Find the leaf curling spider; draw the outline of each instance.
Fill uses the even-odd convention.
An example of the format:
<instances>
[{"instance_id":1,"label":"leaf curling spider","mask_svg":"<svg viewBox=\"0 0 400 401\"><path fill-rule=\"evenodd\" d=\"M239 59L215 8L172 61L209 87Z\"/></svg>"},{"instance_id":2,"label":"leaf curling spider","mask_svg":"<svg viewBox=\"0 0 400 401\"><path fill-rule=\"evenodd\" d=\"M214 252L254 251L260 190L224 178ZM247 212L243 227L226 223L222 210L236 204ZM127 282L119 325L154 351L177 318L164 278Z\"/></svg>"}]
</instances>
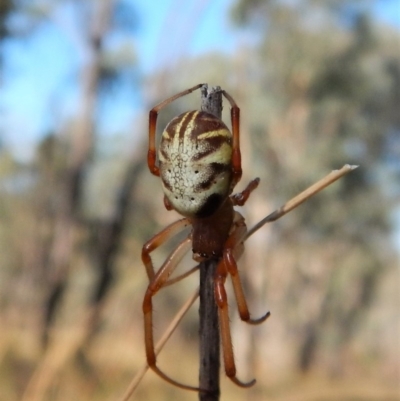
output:
<instances>
[{"instance_id":1,"label":"leaf curling spider","mask_svg":"<svg viewBox=\"0 0 400 401\"><path fill-rule=\"evenodd\" d=\"M175 269L192 244L193 259L198 262L214 259L218 262L214 283L214 295L218 307L221 338L226 375L236 384L241 387L251 387L256 381L242 382L237 378L230 332L227 298L224 284L228 275L231 277L240 318L250 324L260 324L270 316L269 312L257 319L251 319L238 272L236 261L243 252L243 239L247 231L243 216L234 210L234 206L243 206L252 192L259 184L259 178L252 180L242 192L231 195L242 174L239 138L240 109L230 95L222 89L222 94L231 104L231 114L232 134L221 119L209 113L195 110L186 112L172 119L163 132L158 153L158 166L156 162L156 148L155 141L158 112L173 101L202 87L202 83L166 99L149 112L149 135L148 166L152 174L161 177L164 194L164 204L167 210L175 210L185 217L168 226L143 245L142 258L149 280L143 303L146 357L149 367L167 382L184 389L199 391L207 390L183 384L172 379L159 369L156 363L156 355L153 335L152 298L164 286L177 282L185 277L196 268L174 279L168 280ZM156 273L149 254L182 230L191 225L192 229L189 235L178 244Z\"/></svg>"}]
</instances>

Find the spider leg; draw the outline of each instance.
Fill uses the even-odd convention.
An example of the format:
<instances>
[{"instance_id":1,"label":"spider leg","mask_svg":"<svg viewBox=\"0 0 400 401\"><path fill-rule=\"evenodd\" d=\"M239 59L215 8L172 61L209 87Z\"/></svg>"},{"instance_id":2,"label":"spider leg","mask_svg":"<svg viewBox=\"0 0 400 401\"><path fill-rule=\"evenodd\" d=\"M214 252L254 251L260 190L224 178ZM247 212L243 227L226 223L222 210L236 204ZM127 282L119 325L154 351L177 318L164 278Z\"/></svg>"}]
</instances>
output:
<instances>
[{"instance_id":1,"label":"spider leg","mask_svg":"<svg viewBox=\"0 0 400 401\"><path fill-rule=\"evenodd\" d=\"M232 137L232 160L233 180L233 184L232 188L240 181L242 174L241 162L240 141L240 110L233 98L229 95L226 91L222 90L222 93L229 102L231 106Z\"/></svg>"},{"instance_id":2,"label":"spider leg","mask_svg":"<svg viewBox=\"0 0 400 401\"><path fill-rule=\"evenodd\" d=\"M223 259L218 263L214 285L214 293L219 312L219 320L224 362L226 375L237 385L241 387L250 387L256 383L255 378L249 382L241 382L236 376L236 368L233 351L232 341L230 331L227 296L224 286L228 272Z\"/></svg>"},{"instance_id":3,"label":"spider leg","mask_svg":"<svg viewBox=\"0 0 400 401\"><path fill-rule=\"evenodd\" d=\"M227 269L231 277L232 282L237 304L239 313L241 320L249 324L255 325L260 324L266 320L270 315L269 311L264 314L264 315L257 319L251 319L249 311L240 278L235 259L233 255L233 249L227 249L224 254L224 262Z\"/></svg>"},{"instance_id":4,"label":"spider leg","mask_svg":"<svg viewBox=\"0 0 400 401\"><path fill-rule=\"evenodd\" d=\"M148 166L152 174L158 176L160 175L159 168L156 164L156 142L155 138L156 134L156 127L158 112L163 108L175 100L183 96L188 94L201 87L204 84L199 84L191 88L183 91L167 99L160 103L150 110L149 115L149 146L147 160L148 158Z\"/></svg>"},{"instance_id":5,"label":"spider leg","mask_svg":"<svg viewBox=\"0 0 400 401\"><path fill-rule=\"evenodd\" d=\"M227 298L224 286L228 273L231 277L239 313L241 320L251 324L260 324L269 317L270 313L268 312L263 316L257 319L251 319L236 263L235 256L240 256L243 244L241 239L247 230L244 220L240 213L236 212L232 230L225 245L223 256L217 267L214 285L214 293L219 312L219 317L221 337L221 341L223 350L225 371L228 377L236 384L241 387L250 387L255 383L255 379L247 383L239 380L236 376L236 368L234 358L230 329ZM258 183L255 179L248 187L252 185L258 186Z\"/></svg>"},{"instance_id":6,"label":"spider leg","mask_svg":"<svg viewBox=\"0 0 400 401\"><path fill-rule=\"evenodd\" d=\"M156 364L156 354L154 345L153 326L153 308L152 299L167 281L169 277L177 266L180 261L189 249L191 244L191 237L189 236L181 242L170 255L150 281L143 300L144 330L146 355L148 366L157 374L162 378L171 384L184 389L196 391L203 391L197 387L186 385L178 382L174 380L161 371Z\"/></svg>"},{"instance_id":7,"label":"spider leg","mask_svg":"<svg viewBox=\"0 0 400 401\"><path fill-rule=\"evenodd\" d=\"M199 270L200 266L201 265L197 265L195 266L186 272L176 277L169 280L164 283L163 287L169 286L178 282L187 277L195 272Z\"/></svg>"},{"instance_id":8,"label":"spider leg","mask_svg":"<svg viewBox=\"0 0 400 401\"><path fill-rule=\"evenodd\" d=\"M173 223L168 226L145 243L142 249L142 253L141 257L143 262L145 266L149 281L153 280L155 275L154 271L154 267L150 255L150 253L160 246L173 236L191 224L187 218L183 218Z\"/></svg>"},{"instance_id":9,"label":"spider leg","mask_svg":"<svg viewBox=\"0 0 400 401\"><path fill-rule=\"evenodd\" d=\"M244 322L251 324L259 324L265 321L270 316L270 312L257 319L251 319L244 292L237 266L236 258L239 258L243 250L243 244L242 239L247 230L247 228L243 217L239 212L235 212L235 217L231 233L225 244L223 255L223 261L225 266L226 272L225 274L230 274L240 317ZM250 187L255 180L250 183L248 187Z\"/></svg>"},{"instance_id":10,"label":"spider leg","mask_svg":"<svg viewBox=\"0 0 400 401\"><path fill-rule=\"evenodd\" d=\"M242 206L245 204L249 197L252 191L253 191L258 187L260 180L259 178L256 178L252 180L242 192L232 195L231 198L232 201L234 206Z\"/></svg>"}]
</instances>

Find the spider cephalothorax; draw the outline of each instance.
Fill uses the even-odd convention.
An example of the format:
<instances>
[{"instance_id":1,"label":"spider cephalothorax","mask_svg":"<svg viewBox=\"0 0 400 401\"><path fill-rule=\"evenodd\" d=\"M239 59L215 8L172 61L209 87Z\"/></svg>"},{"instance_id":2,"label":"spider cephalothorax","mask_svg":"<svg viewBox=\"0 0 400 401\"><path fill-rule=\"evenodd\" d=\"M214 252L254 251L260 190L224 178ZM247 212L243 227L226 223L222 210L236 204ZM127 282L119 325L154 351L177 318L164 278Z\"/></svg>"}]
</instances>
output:
<instances>
[{"instance_id":1,"label":"spider cephalothorax","mask_svg":"<svg viewBox=\"0 0 400 401\"><path fill-rule=\"evenodd\" d=\"M165 100L150 111L149 120L149 138L148 165L151 172L161 178L164 195L164 205L169 210L173 209L185 217L169 226L147 242L143 247L142 256L150 282L144 298L143 309L145 320L145 335L147 362L156 373L169 382L182 388L193 390L200 390L195 387L184 385L168 377L157 367L152 328L152 298L161 288L169 283L168 279L186 252L192 247L193 259L199 262L206 260L215 259L218 263L214 284L215 299L219 309L220 326L226 373L231 380L240 386L247 387L255 382L243 383L237 379L230 334L227 300L224 284L227 276L231 276L239 312L241 319L251 324L261 323L268 317L269 312L259 319L251 319L236 266L236 258L241 255L246 227L243 217L233 209L235 205L243 205L251 193L258 185L259 179L252 180L243 192L234 195L230 195L242 175L239 139L239 122L240 110L231 96L226 91L221 91L231 106L232 133L218 117L203 111L188 111L174 118L167 126L163 132L158 154L158 166L156 162L155 136L158 111L178 98L200 88L202 83ZM181 241L156 273L150 257L151 252L177 233L191 224L192 232Z\"/></svg>"}]
</instances>

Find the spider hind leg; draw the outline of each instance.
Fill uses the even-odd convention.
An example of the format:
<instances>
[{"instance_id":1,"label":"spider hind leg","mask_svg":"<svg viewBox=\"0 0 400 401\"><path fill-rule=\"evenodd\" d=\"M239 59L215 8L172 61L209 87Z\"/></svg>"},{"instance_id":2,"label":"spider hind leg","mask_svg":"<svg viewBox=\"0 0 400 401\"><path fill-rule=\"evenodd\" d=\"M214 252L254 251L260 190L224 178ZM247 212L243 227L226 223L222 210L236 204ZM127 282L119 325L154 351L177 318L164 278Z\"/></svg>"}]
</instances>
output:
<instances>
[{"instance_id":1,"label":"spider hind leg","mask_svg":"<svg viewBox=\"0 0 400 401\"><path fill-rule=\"evenodd\" d=\"M226 277L226 269L223 268L224 263L222 259L217 268L217 272L214 285L215 297L219 313L219 320L221 340L225 371L226 375L237 385L245 388L250 387L256 383L255 379L248 382L243 382L236 377L236 367L234 357L230 328L229 318L227 297L224 285ZM225 272L221 272L221 270L225 270Z\"/></svg>"},{"instance_id":2,"label":"spider hind leg","mask_svg":"<svg viewBox=\"0 0 400 401\"><path fill-rule=\"evenodd\" d=\"M191 237L189 236L183 240L182 240L166 260L158 271L152 277L150 273L150 282L144 297L143 304L145 342L146 356L148 365L155 373L168 382L173 385L183 389L195 391L206 391L197 387L183 384L167 376L157 365L156 350L155 350L153 330L153 304L152 299L165 284L168 283L168 279L179 263L184 255L187 253L190 248L191 242ZM176 229L181 224L176 224L171 226ZM148 272L152 273L152 264ZM148 247L152 249L154 247L150 246ZM151 244L155 246L153 243L149 242Z\"/></svg>"},{"instance_id":3,"label":"spider hind leg","mask_svg":"<svg viewBox=\"0 0 400 401\"><path fill-rule=\"evenodd\" d=\"M241 387L251 387L256 381L242 382L236 376L236 367L234 357L230 328L227 297L225 287L225 283L228 273L231 277L240 318L247 323L255 325L264 322L270 315L269 311L258 319L250 319L250 315L240 278L235 257L239 257L241 253L243 235L248 231L243 218L240 213L236 212L235 215L234 224L229 237L225 244L223 256L217 267L214 284L214 293L216 302L218 307L221 338L226 375L236 384ZM253 180L248 187L254 182ZM257 181L255 185L259 185Z\"/></svg>"}]
</instances>

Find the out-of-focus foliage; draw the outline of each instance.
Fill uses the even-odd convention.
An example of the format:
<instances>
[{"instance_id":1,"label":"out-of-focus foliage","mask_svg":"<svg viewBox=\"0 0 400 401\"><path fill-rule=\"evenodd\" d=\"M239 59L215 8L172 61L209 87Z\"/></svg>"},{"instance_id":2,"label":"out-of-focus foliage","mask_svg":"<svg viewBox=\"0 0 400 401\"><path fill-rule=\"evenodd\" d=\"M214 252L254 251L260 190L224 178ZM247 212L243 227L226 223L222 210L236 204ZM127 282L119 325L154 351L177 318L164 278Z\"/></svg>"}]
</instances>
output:
<instances>
[{"instance_id":1,"label":"out-of-focus foliage","mask_svg":"<svg viewBox=\"0 0 400 401\"><path fill-rule=\"evenodd\" d=\"M341 351L343 346L350 352L352 340L361 344L371 333L366 334L374 318L371 312L389 277L395 278L397 274L392 235L395 199L398 195L400 130L398 118L400 57L398 52L399 34L376 24L371 17L359 11L357 2L294 2L292 6L281 2L239 1L235 9L239 22L250 24L263 36L257 51L247 56L252 60L250 73L243 76L245 86L250 86L244 104L250 102L248 122L252 140L252 153L259 152L256 168L267 182L266 196L288 194L295 188L303 187L325 170L337 167L347 162L360 165L359 169L330 189L312 200L273 230L273 236L299 256L291 271L286 296L282 301L288 313L298 315L287 328L287 336L293 330L299 347L299 368L309 369L328 357L332 370L343 372L346 368ZM325 289L318 297L318 309L308 315L305 311L310 307L309 292L318 291L322 279ZM386 310L388 327L395 327L397 307L388 295ZM386 354L387 361L396 345L393 337ZM318 263L325 268L317 272L309 263ZM304 261L300 255L307 250L311 253ZM271 273L266 273L266 280L272 284ZM322 247L310 251L319 241ZM284 266L278 264L279 271L280 276ZM301 245L302 251L295 251ZM380 343L379 335L375 340Z\"/></svg>"},{"instance_id":2,"label":"out-of-focus foliage","mask_svg":"<svg viewBox=\"0 0 400 401\"><path fill-rule=\"evenodd\" d=\"M0 39L6 36L8 31L6 25L6 19L9 13L12 8L12 1L10 0L1 0L0 3Z\"/></svg>"},{"instance_id":3,"label":"out-of-focus foliage","mask_svg":"<svg viewBox=\"0 0 400 401\"><path fill-rule=\"evenodd\" d=\"M113 90L127 85L144 94L150 105L200 81L223 86L241 106L241 136L244 176L238 190L257 175L262 181L242 211L251 225L331 170L348 163L360 165L358 169L281 220L261 230L246 242L246 252L241 261L241 272L252 313L257 316L269 308L273 316L263 325L254 329L238 321L232 302L232 327L240 377L256 376L256 387L242 392L223 380L222 400L397 400L396 383L399 368L398 329L399 319L398 256L394 244L394 220L400 184L400 90L399 31L380 24L363 9L363 1L315 0L293 1L239 0L232 7L233 20L257 38L256 45L242 46L230 55L211 53L192 59L177 60L175 65L141 81L131 71L137 56L128 39L115 48L110 37L117 32L133 32L137 19L127 18L128 2L74 2L82 47L86 48L89 62L81 63L73 76L82 93L79 111L71 120L58 124L38 145L34 159L26 164L18 163L6 147L0 147L0 316L2 329L0 339L0 400L116 400L144 360L141 303L147 279L140 261L141 245L178 215L164 210L159 180L146 171L146 117L126 128L129 137L138 137L131 152L115 144L121 138L100 136L97 118ZM183 382L192 383L197 379L196 311L191 312L160 358L162 366ZM156 298L156 333L157 337L196 283L195 277L166 290ZM50 22L53 11L69 2L60 1L7 3L17 8L10 11L26 15L25 33ZM149 374L134 399L197 399L197 395L176 389ZM159 129L180 112L199 106L199 94L192 94L160 112ZM157 265L169 254L163 249L154 258ZM229 121L228 106L224 108L224 121ZM193 266L189 257L183 267Z\"/></svg>"}]
</instances>

